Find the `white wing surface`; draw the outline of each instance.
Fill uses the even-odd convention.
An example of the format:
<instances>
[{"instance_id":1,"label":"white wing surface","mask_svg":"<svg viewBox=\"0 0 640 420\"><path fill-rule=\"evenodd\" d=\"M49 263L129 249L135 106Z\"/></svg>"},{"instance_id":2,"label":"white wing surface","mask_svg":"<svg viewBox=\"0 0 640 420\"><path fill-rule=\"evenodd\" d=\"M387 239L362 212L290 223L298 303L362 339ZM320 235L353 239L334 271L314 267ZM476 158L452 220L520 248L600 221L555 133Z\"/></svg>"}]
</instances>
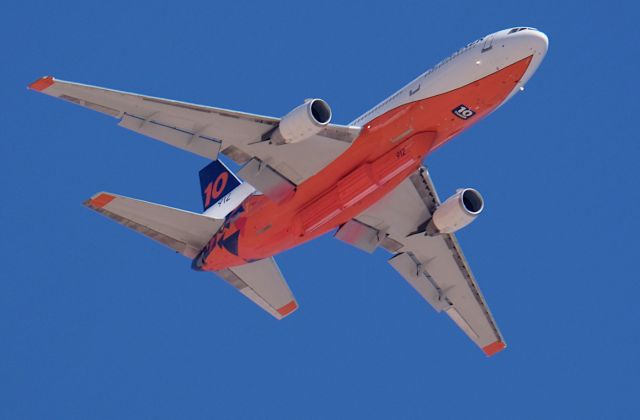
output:
<instances>
[{"instance_id":1,"label":"white wing surface","mask_svg":"<svg viewBox=\"0 0 640 420\"><path fill-rule=\"evenodd\" d=\"M358 238L374 238L383 247L395 254L389 262L416 290L438 312L444 311L486 354L490 356L505 348L506 344L493 318L464 256L455 235L447 234L428 236L424 234L424 227L440 202L426 168L421 169L401 183L395 190L356 218L359 231L368 231L375 233L369 236L362 234ZM360 244L360 248L368 248Z\"/></svg>"},{"instance_id":2,"label":"white wing surface","mask_svg":"<svg viewBox=\"0 0 640 420\"><path fill-rule=\"evenodd\" d=\"M275 118L141 95L64 81L47 76L31 84L28 88L65 100L119 119L119 125L147 136L212 160L216 160L220 152L242 165L254 158L267 165L293 184L298 184L315 174L346 150L359 133L359 127L330 124L317 135L298 143L278 145L263 141L263 137L276 127L280 120Z\"/></svg>"},{"instance_id":3,"label":"white wing surface","mask_svg":"<svg viewBox=\"0 0 640 420\"><path fill-rule=\"evenodd\" d=\"M278 267L273 258L268 258L247 264L218 271L216 273L233 286L238 289L241 293L277 319L281 319L295 311L298 307L297 303Z\"/></svg>"},{"instance_id":4,"label":"white wing surface","mask_svg":"<svg viewBox=\"0 0 640 420\"><path fill-rule=\"evenodd\" d=\"M109 193L102 192L95 195L84 203L89 208L107 217L164 245L189 258L194 258L202 249L222 225L224 221L183 210Z\"/></svg>"}]
</instances>

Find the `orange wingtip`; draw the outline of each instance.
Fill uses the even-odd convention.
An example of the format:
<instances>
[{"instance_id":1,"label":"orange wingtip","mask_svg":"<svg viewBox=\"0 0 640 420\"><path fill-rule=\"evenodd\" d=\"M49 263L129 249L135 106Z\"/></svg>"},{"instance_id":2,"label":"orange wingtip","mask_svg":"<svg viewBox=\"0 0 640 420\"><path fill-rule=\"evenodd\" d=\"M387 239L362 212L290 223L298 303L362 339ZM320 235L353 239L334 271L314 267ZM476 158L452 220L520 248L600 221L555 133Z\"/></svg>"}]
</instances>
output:
<instances>
[{"instance_id":1,"label":"orange wingtip","mask_svg":"<svg viewBox=\"0 0 640 420\"><path fill-rule=\"evenodd\" d=\"M280 315L285 316L296 310L298 307L296 301L292 300L292 301L277 310L277 311Z\"/></svg>"},{"instance_id":2,"label":"orange wingtip","mask_svg":"<svg viewBox=\"0 0 640 420\"><path fill-rule=\"evenodd\" d=\"M486 355L490 357L506 348L506 344L500 341L496 341L482 348Z\"/></svg>"},{"instance_id":3,"label":"orange wingtip","mask_svg":"<svg viewBox=\"0 0 640 420\"><path fill-rule=\"evenodd\" d=\"M51 76L46 76L37 80L29 85L28 88L34 90L38 91L42 91L53 85L55 81L53 77Z\"/></svg>"},{"instance_id":4,"label":"orange wingtip","mask_svg":"<svg viewBox=\"0 0 640 420\"><path fill-rule=\"evenodd\" d=\"M93 208L101 208L105 206L109 203L114 199L116 198L116 197L109 194L103 193L96 197L91 199L88 204L90 206Z\"/></svg>"}]
</instances>

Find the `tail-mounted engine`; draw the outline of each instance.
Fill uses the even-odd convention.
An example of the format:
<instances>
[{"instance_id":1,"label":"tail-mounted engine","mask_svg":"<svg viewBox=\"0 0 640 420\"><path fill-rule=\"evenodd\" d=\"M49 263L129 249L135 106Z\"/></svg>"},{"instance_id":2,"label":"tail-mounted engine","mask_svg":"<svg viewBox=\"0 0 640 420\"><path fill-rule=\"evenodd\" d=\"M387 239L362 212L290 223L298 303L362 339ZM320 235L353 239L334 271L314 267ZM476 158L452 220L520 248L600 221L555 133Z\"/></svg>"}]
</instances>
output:
<instances>
[{"instance_id":1,"label":"tail-mounted engine","mask_svg":"<svg viewBox=\"0 0 640 420\"><path fill-rule=\"evenodd\" d=\"M453 233L470 224L482 211L484 207L484 202L482 197L479 192L471 188L458 189L454 195L449 198L436 209L427 227L426 233L429 235L436 235L440 233Z\"/></svg>"},{"instance_id":2,"label":"tail-mounted engine","mask_svg":"<svg viewBox=\"0 0 640 420\"><path fill-rule=\"evenodd\" d=\"M303 104L295 108L282 118L278 126L271 136L271 142L275 144L287 144L301 142L313 136L318 133L326 126L330 123L332 115L331 109L327 103L321 99L309 99Z\"/></svg>"}]
</instances>

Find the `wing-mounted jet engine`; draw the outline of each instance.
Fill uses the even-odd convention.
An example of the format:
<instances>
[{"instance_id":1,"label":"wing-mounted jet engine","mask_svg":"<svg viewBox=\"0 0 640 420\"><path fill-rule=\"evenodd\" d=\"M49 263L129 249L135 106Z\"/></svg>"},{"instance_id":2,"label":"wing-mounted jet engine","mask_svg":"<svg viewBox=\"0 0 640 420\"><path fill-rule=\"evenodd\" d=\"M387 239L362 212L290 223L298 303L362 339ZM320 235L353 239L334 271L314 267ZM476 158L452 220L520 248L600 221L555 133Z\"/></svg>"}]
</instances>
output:
<instances>
[{"instance_id":1,"label":"wing-mounted jet engine","mask_svg":"<svg viewBox=\"0 0 640 420\"><path fill-rule=\"evenodd\" d=\"M332 115L331 109L327 103L321 99L309 99L299 106L295 108L281 119L278 126L271 135L271 142L278 145L296 143L306 140L317 134L322 130L330 123Z\"/></svg>"},{"instance_id":2,"label":"wing-mounted jet engine","mask_svg":"<svg viewBox=\"0 0 640 420\"><path fill-rule=\"evenodd\" d=\"M455 194L450 197L437 208L427 226L426 233L431 236L443 233L453 233L461 229L471 223L482 211L484 207L484 200L477 190L470 188L457 189Z\"/></svg>"}]
</instances>

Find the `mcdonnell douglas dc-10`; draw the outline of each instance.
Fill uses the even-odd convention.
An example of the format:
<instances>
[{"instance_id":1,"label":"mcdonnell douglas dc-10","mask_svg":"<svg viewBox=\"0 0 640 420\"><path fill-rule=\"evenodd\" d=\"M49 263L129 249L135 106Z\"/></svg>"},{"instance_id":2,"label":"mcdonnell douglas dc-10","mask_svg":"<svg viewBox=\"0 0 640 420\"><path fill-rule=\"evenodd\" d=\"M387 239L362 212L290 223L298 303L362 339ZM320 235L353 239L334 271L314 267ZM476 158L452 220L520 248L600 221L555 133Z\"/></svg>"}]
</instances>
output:
<instances>
[{"instance_id":1,"label":"mcdonnell douglas dc-10","mask_svg":"<svg viewBox=\"0 0 640 420\"><path fill-rule=\"evenodd\" d=\"M476 189L462 188L442 203L422 162L428 154L499 107L521 89L537 69L547 52L548 40L544 33L525 26L493 33L465 46L347 125L331 124L332 110L323 99L308 99L281 118L270 117L140 95L59 80L49 76L36 80L29 88L117 118L120 126L212 160L199 174L204 212L199 214L101 191L84 203L91 209L161 243L192 260L193 269L214 272L278 320L287 316L299 307L272 256L334 230L336 238L370 253L380 246L393 254L388 262L438 312L444 311L489 357L507 347L454 235L482 212L484 201ZM235 176L219 159L220 154L243 166Z\"/></svg>"}]
</instances>

